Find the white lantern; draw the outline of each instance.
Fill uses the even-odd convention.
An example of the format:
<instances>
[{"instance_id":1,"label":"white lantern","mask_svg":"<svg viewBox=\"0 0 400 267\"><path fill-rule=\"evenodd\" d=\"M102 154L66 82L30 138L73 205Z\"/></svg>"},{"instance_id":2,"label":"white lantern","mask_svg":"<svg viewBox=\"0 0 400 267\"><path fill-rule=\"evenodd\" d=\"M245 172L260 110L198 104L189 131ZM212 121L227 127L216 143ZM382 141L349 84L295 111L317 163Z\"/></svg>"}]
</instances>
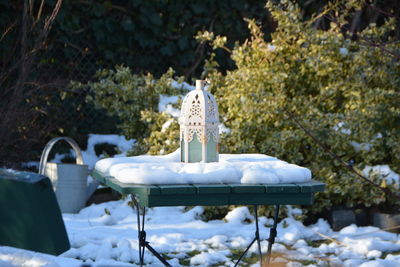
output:
<instances>
[{"instance_id":1,"label":"white lantern","mask_svg":"<svg viewBox=\"0 0 400 267\"><path fill-rule=\"evenodd\" d=\"M188 93L183 100L182 104L181 113L179 120L180 128L181 156L181 162L218 162L219 133L218 129L219 119L218 107L215 99L212 94L205 90L204 86L206 82L203 80L196 80L196 89Z\"/></svg>"}]
</instances>

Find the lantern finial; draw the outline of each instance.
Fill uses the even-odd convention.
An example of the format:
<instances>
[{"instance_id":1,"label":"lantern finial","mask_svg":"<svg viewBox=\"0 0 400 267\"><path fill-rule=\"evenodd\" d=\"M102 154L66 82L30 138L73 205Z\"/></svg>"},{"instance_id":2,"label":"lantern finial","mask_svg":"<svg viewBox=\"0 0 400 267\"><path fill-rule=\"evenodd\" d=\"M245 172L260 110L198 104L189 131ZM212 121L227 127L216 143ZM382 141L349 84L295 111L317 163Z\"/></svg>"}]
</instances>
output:
<instances>
[{"instance_id":1,"label":"lantern finial","mask_svg":"<svg viewBox=\"0 0 400 267\"><path fill-rule=\"evenodd\" d=\"M196 80L196 90L204 90L205 84L206 86L206 81L204 80Z\"/></svg>"}]
</instances>

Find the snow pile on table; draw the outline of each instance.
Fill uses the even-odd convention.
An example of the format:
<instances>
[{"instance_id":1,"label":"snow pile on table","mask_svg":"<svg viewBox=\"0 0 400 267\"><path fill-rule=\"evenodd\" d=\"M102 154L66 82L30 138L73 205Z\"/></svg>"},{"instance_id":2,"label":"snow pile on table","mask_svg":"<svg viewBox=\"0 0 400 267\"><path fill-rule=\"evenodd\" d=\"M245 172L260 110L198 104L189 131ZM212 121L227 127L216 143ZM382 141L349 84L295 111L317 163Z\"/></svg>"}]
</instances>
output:
<instances>
[{"instance_id":1,"label":"snow pile on table","mask_svg":"<svg viewBox=\"0 0 400 267\"><path fill-rule=\"evenodd\" d=\"M180 162L180 149L168 155L156 156L142 155L144 156L109 158L98 161L95 166L96 170L107 176L113 176L118 180L125 183L152 184L182 184L205 183L248 183L252 184L265 183L271 184L286 183L299 183L306 182L311 180L311 173L308 169L282 161L276 158L260 154L219 154L219 162L207 163L184 163Z\"/></svg>"},{"instance_id":2,"label":"snow pile on table","mask_svg":"<svg viewBox=\"0 0 400 267\"><path fill-rule=\"evenodd\" d=\"M136 215L126 199L91 206L84 209L78 214L63 214L71 246L70 250L57 257L9 247L0 247L0 266L80 267L84 263L94 267L112 267L135 266L139 265ZM214 220L207 222L200 219L204 211L202 207L197 207L187 210L183 207L148 208L146 218L147 239L156 250L170 258L169 262L173 266L233 266L239 256L237 252L242 252L252 240L255 232L254 217L247 207L234 208L223 220ZM277 229L278 233L276 242L273 247L273 262L284 262L288 266L360 266L367 267L400 266L400 242L399 235L382 231L375 227L358 227L351 225L338 232L332 231L327 222L321 219L316 224L305 227L300 221L295 220L295 215L301 215L301 210L289 207L289 216L280 222ZM273 224L273 219L259 216L262 252L266 253L268 244L269 228ZM253 256L252 264L244 264L240 266L258 266L257 245L254 244L246 256ZM162 266L159 261L146 250L145 255L145 266Z\"/></svg>"}]
</instances>

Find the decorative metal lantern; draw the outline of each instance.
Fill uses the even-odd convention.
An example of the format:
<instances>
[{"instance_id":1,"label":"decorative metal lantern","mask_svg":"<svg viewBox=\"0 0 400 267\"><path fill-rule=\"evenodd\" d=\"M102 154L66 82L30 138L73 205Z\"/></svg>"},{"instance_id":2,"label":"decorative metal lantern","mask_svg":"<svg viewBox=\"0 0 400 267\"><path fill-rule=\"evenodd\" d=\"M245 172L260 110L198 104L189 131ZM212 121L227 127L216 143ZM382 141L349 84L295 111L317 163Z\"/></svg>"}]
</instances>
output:
<instances>
[{"instance_id":1,"label":"decorative metal lantern","mask_svg":"<svg viewBox=\"0 0 400 267\"><path fill-rule=\"evenodd\" d=\"M196 89L188 93L183 100L182 104L181 113L179 120L180 128L181 156L181 162L218 162L219 133L218 129L219 119L218 107L215 99L212 94L206 91L204 87L206 83L204 80L196 80Z\"/></svg>"}]
</instances>

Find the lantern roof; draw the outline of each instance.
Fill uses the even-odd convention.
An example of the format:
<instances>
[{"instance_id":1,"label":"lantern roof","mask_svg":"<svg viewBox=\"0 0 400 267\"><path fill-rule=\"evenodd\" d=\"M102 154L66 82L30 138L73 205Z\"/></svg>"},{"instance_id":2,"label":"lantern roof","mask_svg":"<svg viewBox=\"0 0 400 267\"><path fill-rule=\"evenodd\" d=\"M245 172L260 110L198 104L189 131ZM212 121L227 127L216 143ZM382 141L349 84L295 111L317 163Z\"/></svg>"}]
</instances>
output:
<instances>
[{"instance_id":1,"label":"lantern roof","mask_svg":"<svg viewBox=\"0 0 400 267\"><path fill-rule=\"evenodd\" d=\"M217 126L219 123L219 118L218 107L215 99L213 95L205 89L206 82L203 80L196 80L196 89L191 91L187 94L183 100L179 122L180 125L189 126L200 126L213 125Z\"/></svg>"}]
</instances>

